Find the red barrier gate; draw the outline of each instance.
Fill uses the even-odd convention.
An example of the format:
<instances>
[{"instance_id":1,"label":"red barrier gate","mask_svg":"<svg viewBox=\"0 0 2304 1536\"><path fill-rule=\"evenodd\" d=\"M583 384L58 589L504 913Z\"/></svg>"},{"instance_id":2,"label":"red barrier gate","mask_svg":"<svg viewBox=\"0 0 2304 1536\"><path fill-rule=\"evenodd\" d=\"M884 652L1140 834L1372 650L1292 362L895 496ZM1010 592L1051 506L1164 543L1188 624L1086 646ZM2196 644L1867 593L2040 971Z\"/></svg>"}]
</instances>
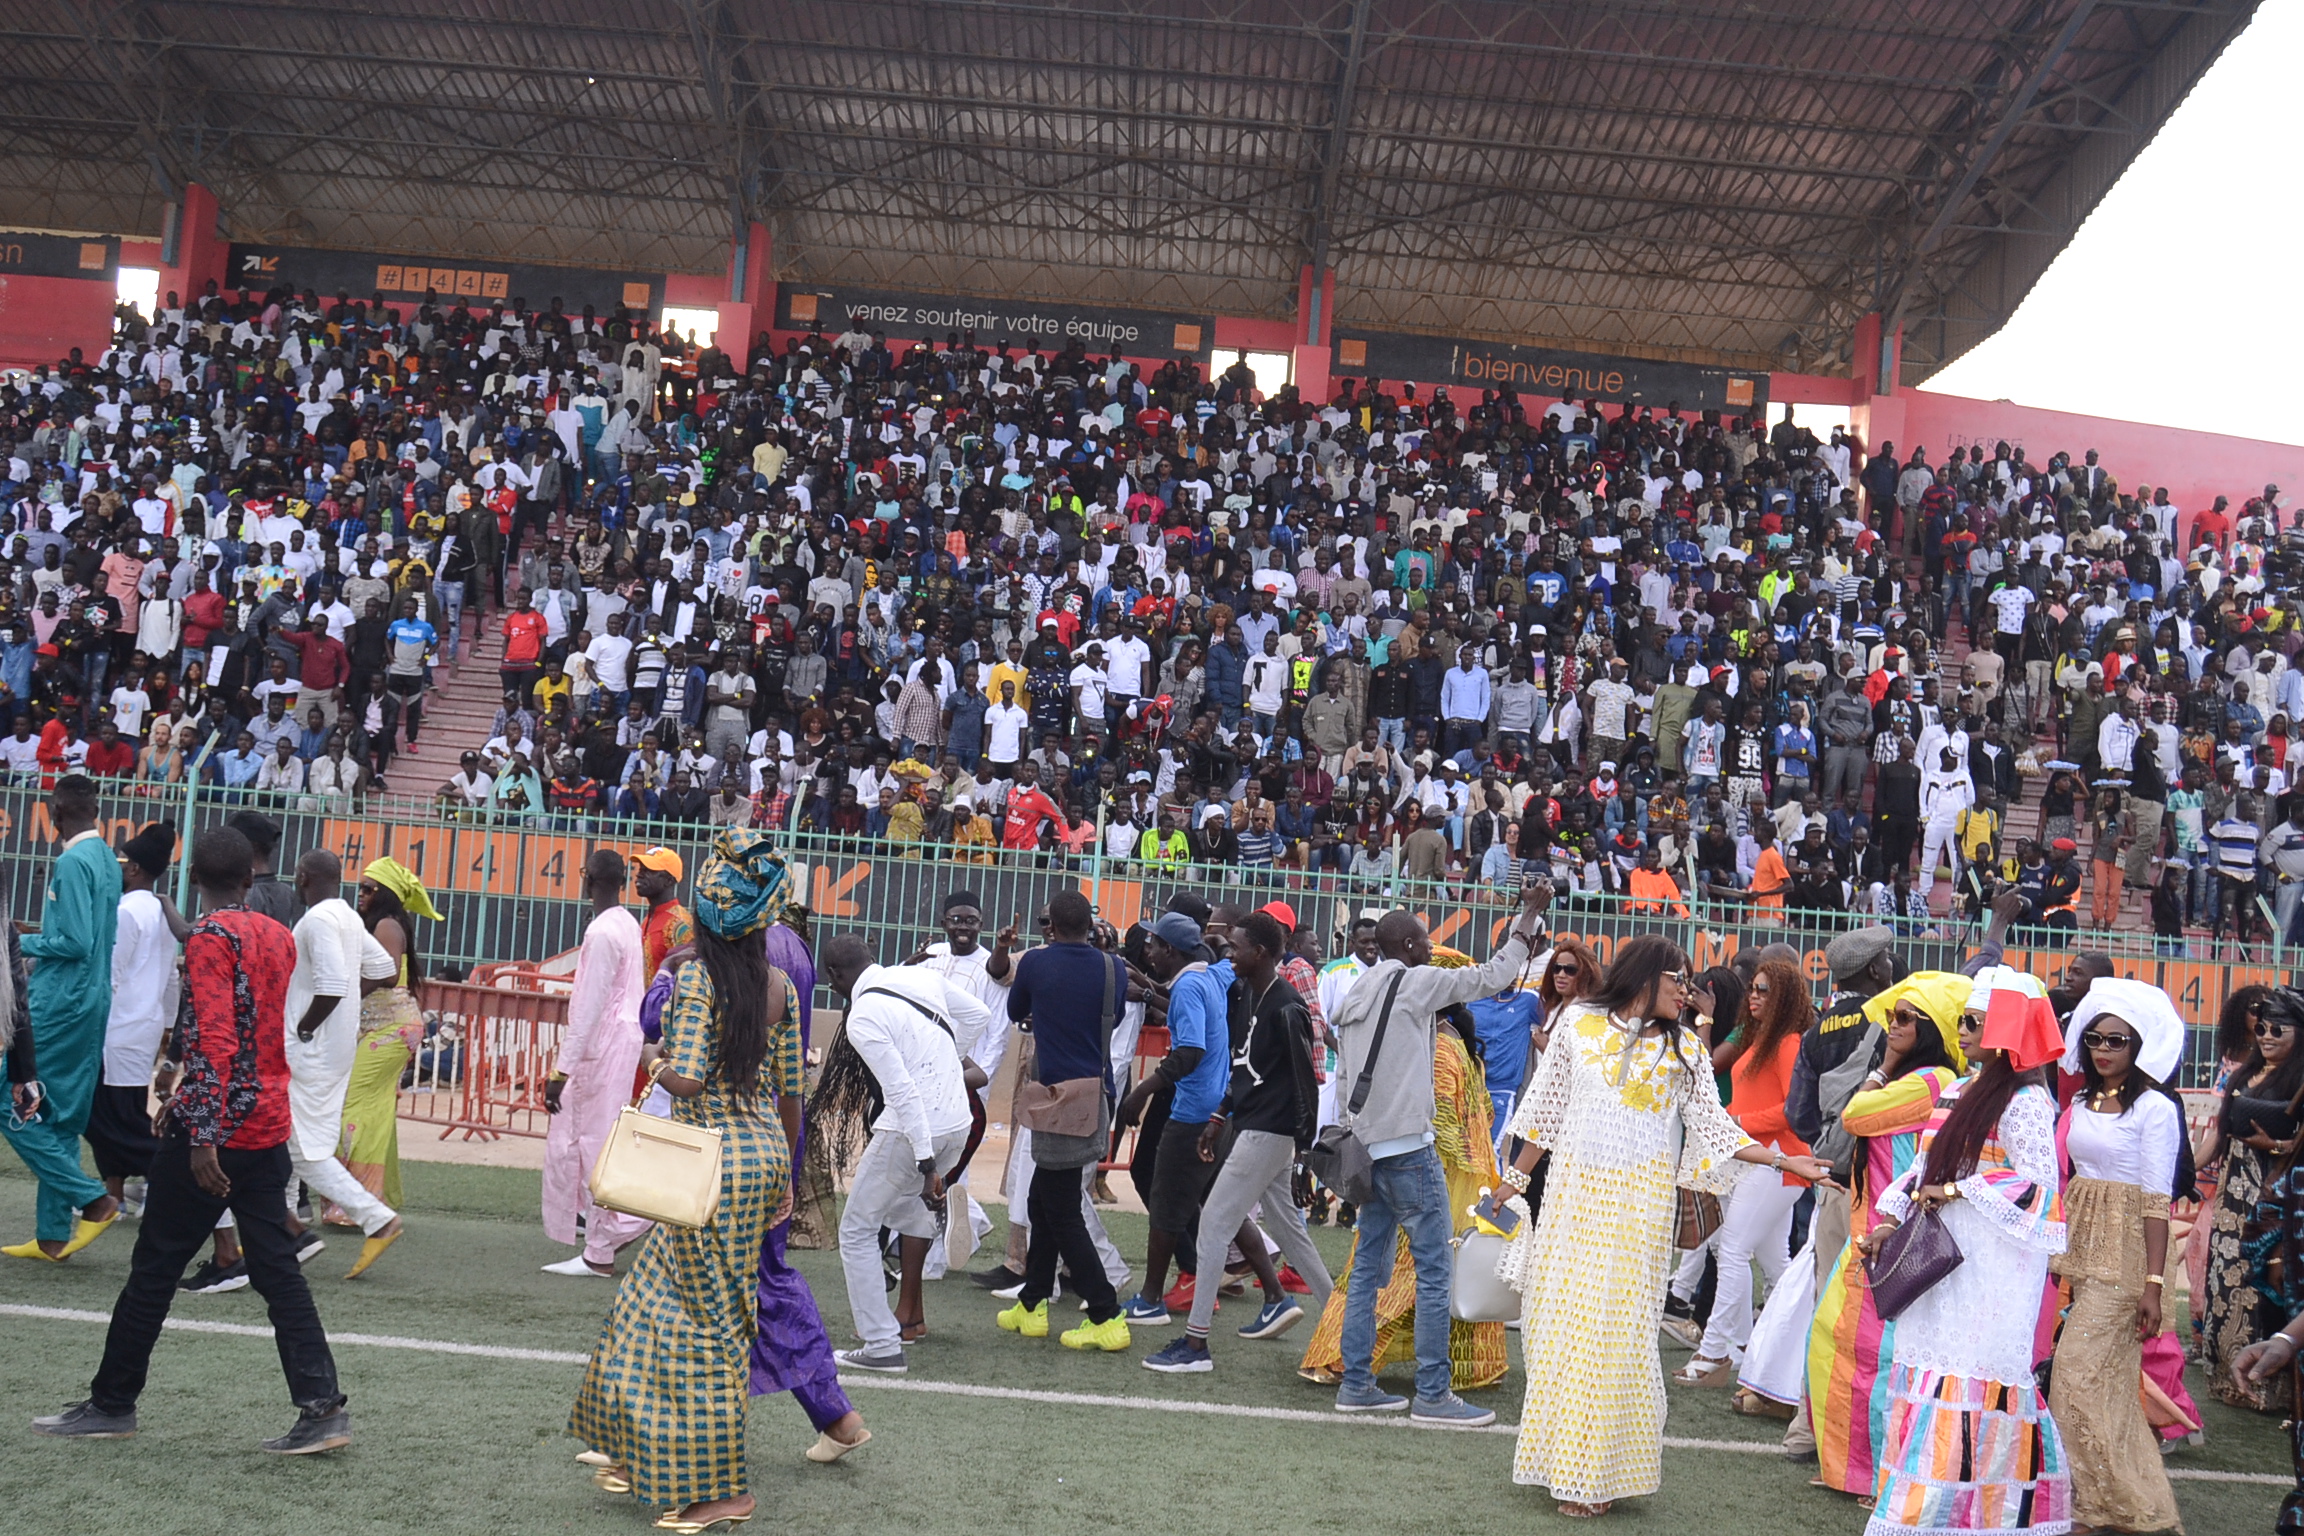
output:
<instances>
[{"instance_id":1,"label":"red barrier gate","mask_svg":"<svg viewBox=\"0 0 2304 1536\"><path fill-rule=\"evenodd\" d=\"M568 1000L564 993L503 984L512 978L499 977L497 986L427 980L418 990L420 1006L427 1017L427 1037L400 1095L400 1117L442 1127L441 1139L460 1131L467 1136L544 1138L549 1118L544 1106L544 1092L567 1020Z\"/></svg>"}]
</instances>

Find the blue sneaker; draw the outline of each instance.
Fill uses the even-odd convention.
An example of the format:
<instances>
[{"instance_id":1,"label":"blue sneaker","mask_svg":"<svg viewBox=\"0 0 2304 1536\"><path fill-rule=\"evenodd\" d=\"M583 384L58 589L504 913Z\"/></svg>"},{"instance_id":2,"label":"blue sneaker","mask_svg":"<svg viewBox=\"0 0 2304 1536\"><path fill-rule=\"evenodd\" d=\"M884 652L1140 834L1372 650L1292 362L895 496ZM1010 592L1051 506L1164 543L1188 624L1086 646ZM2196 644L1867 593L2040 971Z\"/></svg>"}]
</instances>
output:
<instances>
[{"instance_id":1,"label":"blue sneaker","mask_svg":"<svg viewBox=\"0 0 2304 1536\"><path fill-rule=\"evenodd\" d=\"M1402 1410L1409 1406L1409 1399L1404 1396L1388 1393L1377 1387L1359 1388L1346 1384L1339 1387L1335 1407L1338 1412L1389 1412Z\"/></svg>"},{"instance_id":2,"label":"blue sneaker","mask_svg":"<svg viewBox=\"0 0 2304 1536\"><path fill-rule=\"evenodd\" d=\"M1475 1429L1495 1423L1496 1416L1493 1411L1473 1405L1451 1393L1439 1399L1418 1398L1410 1411L1410 1419L1413 1424L1446 1429Z\"/></svg>"},{"instance_id":3,"label":"blue sneaker","mask_svg":"<svg viewBox=\"0 0 2304 1536\"><path fill-rule=\"evenodd\" d=\"M1120 1315L1132 1325L1164 1326L1171 1322L1170 1312L1162 1302L1139 1293L1123 1307Z\"/></svg>"},{"instance_id":4,"label":"blue sneaker","mask_svg":"<svg viewBox=\"0 0 2304 1536\"><path fill-rule=\"evenodd\" d=\"M1140 1362L1146 1369L1167 1374L1201 1373L1213 1371L1213 1360L1205 1345L1196 1348L1188 1336L1179 1336L1154 1355Z\"/></svg>"},{"instance_id":5,"label":"blue sneaker","mask_svg":"<svg viewBox=\"0 0 2304 1536\"><path fill-rule=\"evenodd\" d=\"M1239 1328L1238 1332L1241 1337L1251 1339L1278 1338L1304 1317L1303 1309L1292 1300L1285 1298L1278 1302L1266 1303L1250 1323Z\"/></svg>"}]
</instances>

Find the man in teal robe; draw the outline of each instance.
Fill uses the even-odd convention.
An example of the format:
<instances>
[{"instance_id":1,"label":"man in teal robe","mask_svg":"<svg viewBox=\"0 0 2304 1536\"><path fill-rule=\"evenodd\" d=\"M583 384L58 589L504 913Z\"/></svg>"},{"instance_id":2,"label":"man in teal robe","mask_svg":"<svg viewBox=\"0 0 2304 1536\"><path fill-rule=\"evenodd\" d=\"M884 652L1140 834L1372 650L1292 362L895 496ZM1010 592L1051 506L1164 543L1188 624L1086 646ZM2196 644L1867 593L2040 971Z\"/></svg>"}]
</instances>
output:
<instances>
[{"instance_id":1,"label":"man in teal robe","mask_svg":"<svg viewBox=\"0 0 2304 1536\"><path fill-rule=\"evenodd\" d=\"M27 992L36 1059L46 1101L35 1119L19 1125L9 1116L0 1129L38 1181L36 1241L1 1250L12 1257L58 1260L86 1246L119 1215L119 1202L81 1164L79 1146L100 1077L111 995L111 963L122 883L116 855L98 832L95 785L83 774L60 778L51 793L48 810L65 848L54 864L37 934L23 936L20 947L31 968Z\"/></svg>"}]
</instances>

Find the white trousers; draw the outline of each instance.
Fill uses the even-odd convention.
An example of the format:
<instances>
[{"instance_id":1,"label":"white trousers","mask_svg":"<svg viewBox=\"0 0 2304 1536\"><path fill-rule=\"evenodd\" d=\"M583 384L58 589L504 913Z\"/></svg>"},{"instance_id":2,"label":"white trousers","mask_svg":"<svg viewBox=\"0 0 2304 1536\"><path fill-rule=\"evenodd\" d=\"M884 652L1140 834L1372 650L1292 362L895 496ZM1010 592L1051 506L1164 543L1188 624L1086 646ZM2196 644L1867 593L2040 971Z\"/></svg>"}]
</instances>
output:
<instances>
[{"instance_id":1,"label":"white trousers","mask_svg":"<svg viewBox=\"0 0 2304 1536\"><path fill-rule=\"evenodd\" d=\"M368 1192L340 1161L332 1156L312 1161L292 1155L294 1174L288 1185L288 1206L292 1212L295 1207L297 1181L307 1185L318 1195L333 1202L358 1223L365 1235L373 1236L395 1219L396 1213L379 1198Z\"/></svg>"},{"instance_id":2,"label":"white trousers","mask_svg":"<svg viewBox=\"0 0 2304 1536\"><path fill-rule=\"evenodd\" d=\"M1716 1235L1718 1277L1712 1309L1699 1353L1706 1358L1740 1360L1751 1337L1755 1320L1755 1303L1751 1272L1753 1261L1757 1260L1766 1284L1772 1288L1788 1264L1788 1241L1792 1211L1802 1187L1786 1184L1780 1175L1762 1166L1742 1175L1723 1203L1723 1222Z\"/></svg>"},{"instance_id":3,"label":"white trousers","mask_svg":"<svg viewBox=\"0 0 2304 1536\"><path fill-rule=\"evenodd\" d=\"M913 1238L933 1239L937 1232L934 1214L922 1197L923 1179L907 1140L899 1134L874 1133L858 1161L839 1226L839 1247L854 1324L867 1352L900 1345L900 1329L891 1306L881 1257L880 1234L884 1227ZM934 1155L940 1174L956 1166L969 1134L966 1127L935 1140Z\"/></svg>"},{"instance_id":4,"label":"white trousers","mask_svg":"<svg viewBox=\"0 0 2304 1536\"><path fill-rule=\"evenodd\" d=\"M1925 823L1918 883L1918 889L1924 897L1932 892L1936 879L1935 871L1940 857L1949 853L1949 866L1957 874L1960 866L1955 828L1957 812L1929 817Z\"/></svg>"}]
</instances>

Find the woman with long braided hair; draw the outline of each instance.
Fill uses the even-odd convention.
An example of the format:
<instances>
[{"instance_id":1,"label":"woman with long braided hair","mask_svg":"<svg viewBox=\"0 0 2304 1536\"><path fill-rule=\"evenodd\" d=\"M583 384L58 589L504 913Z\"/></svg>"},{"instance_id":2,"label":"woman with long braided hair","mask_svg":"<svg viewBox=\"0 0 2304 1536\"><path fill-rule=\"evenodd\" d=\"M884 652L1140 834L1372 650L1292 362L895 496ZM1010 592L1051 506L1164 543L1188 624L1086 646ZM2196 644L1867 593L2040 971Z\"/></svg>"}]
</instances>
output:
<instances>
[{"instance_id":1,"label":"woman with long braided hair","mask_svg":"<svg viewBox=\"0 0 2304 1536\"><path fill-rule=\"evenodd\" d=\"M714 1218L700 1229L656 1225L622 1285L587 1365L570 1430L609 1461L594 1474L599 1486L667 1509L658 1526L687 1533L752 1517L745 1458L747 1360L757 1326L757 1270L769 1227L790 1205L790 1144L797 1137L803 1080L798 998L790 980L769 962L761 934L774 916L787 873L765 833L724 830L695 880L696 958L681 967L666 1014L655 1078L671 1097L674 1122L718 1129L722 1136L721 1192Z\"/></svg>"}]
</instances>

